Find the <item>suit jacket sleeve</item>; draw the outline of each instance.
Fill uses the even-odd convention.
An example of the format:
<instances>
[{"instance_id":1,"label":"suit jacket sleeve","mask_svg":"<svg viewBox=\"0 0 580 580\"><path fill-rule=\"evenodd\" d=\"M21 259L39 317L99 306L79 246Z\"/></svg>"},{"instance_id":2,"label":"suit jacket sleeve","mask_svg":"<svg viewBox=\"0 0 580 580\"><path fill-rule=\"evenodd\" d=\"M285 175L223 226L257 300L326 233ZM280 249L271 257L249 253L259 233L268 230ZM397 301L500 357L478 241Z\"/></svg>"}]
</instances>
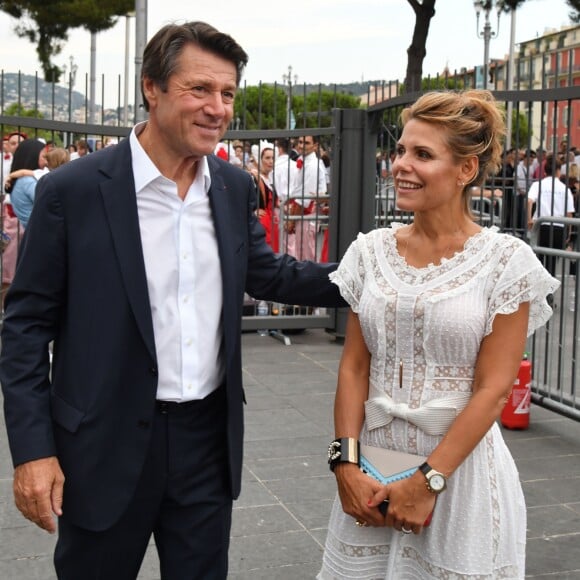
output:
<instances>
[{"instance_id":1,"label":"suit jacket sleeve","mask_svg":"<svg viewBox=\"0 0 580 580\"><path fill-rule=\"evenodd\" d=\"M47 175L38 185L34 208L20 250L17 272L6 298L6 316L2 330L2 353L0 361L0 379L3 389L6 424L14 466L27 461L56 455L50 411L50 392L48 344L55 336L66 282L65 243L65 231L61 205L50 187L50 179Z\"/></svg>"},{"instance_id":2,"label":"suit jacket sleeve","mask_svg":"<svg viewBox=\"0 0 580 580\"><path fill-rule=\"evenodd\" d=\"M299 261L286 254L275 254L266 242L264 231L255 214L255 193L250 193L247 208L249 249L248 256L248 272L246 286L246 291L255 298L275 301L287 304L298 304L310 306L337 307L347 306L338 289L329 279L329 274L337 269L337 263L322 264L309 261Z\"/></svg>"}]
</instances>

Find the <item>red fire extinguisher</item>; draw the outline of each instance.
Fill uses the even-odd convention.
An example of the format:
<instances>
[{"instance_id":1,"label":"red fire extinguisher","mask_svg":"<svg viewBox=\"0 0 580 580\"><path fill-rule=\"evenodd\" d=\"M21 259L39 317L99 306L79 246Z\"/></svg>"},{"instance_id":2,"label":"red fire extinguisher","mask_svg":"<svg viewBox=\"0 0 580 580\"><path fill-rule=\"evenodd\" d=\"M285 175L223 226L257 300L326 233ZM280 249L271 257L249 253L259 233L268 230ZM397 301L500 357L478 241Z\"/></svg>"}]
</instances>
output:
<instances>
[{"instance_id":1,"label":"red fire extinguisher","mask_svg":"<svg viewBox=\"0 0 580 580\"><path fill-rule=\"evenodd\" d=\"M529 427L530 419L531 389L531 363L528 359L527 353L524 353L520 366L518 374L513 386L512 391L501 414L500 420L502 425L506 428L524 430Z\"/></svg>"}]
</instances>

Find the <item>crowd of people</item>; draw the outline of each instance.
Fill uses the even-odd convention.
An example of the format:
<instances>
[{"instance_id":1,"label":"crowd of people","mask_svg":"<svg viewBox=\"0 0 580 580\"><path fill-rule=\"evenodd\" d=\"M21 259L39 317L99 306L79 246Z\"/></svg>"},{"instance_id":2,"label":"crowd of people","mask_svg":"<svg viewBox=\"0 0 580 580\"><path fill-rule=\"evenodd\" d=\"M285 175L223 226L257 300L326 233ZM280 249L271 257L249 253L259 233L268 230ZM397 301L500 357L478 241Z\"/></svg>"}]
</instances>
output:
<instances>
[{"instance_id":1,"label":"crowd of people","mask_svg":"<svg viewBox=\"0 0 580 580\"><path fill-rule=\"evenodd\" d=\"M253 176L258 192L258 215L267 235L267 243L276 251L282 251L302 260L328 261L328 221L330 185L330 153L315 134L292 139L284 138L275 139L274 143L262 140L257 143L235 141L219 143L215 150L217 156L247 171Z\"/></svg>"},{"instance_id":2,"label":"crowd of people","mask_svg":"<svg viewBox=\"0 0 580 580\"><path fill-rule=\"evenodd\" d=\"M19 137L17 148L29 162L10 177L13 193L22 185L21 216L27 220L18 267L7 295L0 360L5 419L14 470L14 499L22 515L47 532L58 532L53 564L59 578L135 580L153 535L163 580L227 579L232 506L241 491L245 403L240 336L244 291L260 300L313 307L350 308L334 406L335 439L329 444L328 461L338 487L330 521L319 580L381 577L390 580L447 578L524 579L525 572L526 509L518 474L497 422L518 372L527 337L553 314L547 299L559 286L522 239L477 224L470 211L472 191L500 169L505 123L501 108L488 91L429 92L400 114L403 128L390 166L399 208L414 219L357 236L339 264L315 262L308 217L322 213L321 196L328 192L327 163L317 136L305 135L292 143L232 144L231 151L218 145L233 118L235 96L248 56L232 37L203 22L164 25L149 41L143 55L141 89L148 120L137 124L119 146L81 157L36 179L48 159L44 144ZM393 452L415 462L407 477L383 481L379 470L361 471L369 447L380 457ZM291 217L280 228L275 220L281 208ZM284 252L293 235L295 258ZM545 160L546 179L556 163ZM544 211L538 190L536 212Z\"/></svg>"},{"instance_id":3,"label":"crowd of people","mask_svg":"<svg viewBox=\"0 0 580 580\"><path fill-rule=\"evenodd\" d=\"M3 148L3 159L1 175L2 181L1 193L2 215L1 230L3 234L2 273L2 312L3 314L5 296L14 276L20 242L27 226L34 203L37 183L45 174L75 158L86 154L91 150L86 140L80 140L66 149L50 141L29 137L25 132L15 131L4 136L2 140Z\"/></svg>"}]
</instances>

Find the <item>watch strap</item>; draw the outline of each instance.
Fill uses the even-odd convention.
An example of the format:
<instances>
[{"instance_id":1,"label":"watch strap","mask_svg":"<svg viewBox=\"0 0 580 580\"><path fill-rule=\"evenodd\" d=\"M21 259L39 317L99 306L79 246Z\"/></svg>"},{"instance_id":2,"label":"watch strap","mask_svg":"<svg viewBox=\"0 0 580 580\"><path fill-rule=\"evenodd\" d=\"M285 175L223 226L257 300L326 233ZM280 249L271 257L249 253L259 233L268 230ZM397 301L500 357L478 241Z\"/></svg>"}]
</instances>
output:
<instances>
[{"instance_id":1,"label":"watch strap","mask_svg":"<svg viewBox=\"0 0 580 580\"><path fill-rule=\"evenodd\" d=\"M426 462L425 462L420 465L418 469L425 475L426 479L426 486L429 492L436 494L440 493L446 489L446 482L447 478L441 473L434 469ZM431 479L435 476L440 476L443 480L443 487L440 489L434 489L431 485Z\"/></svg>"}]
</instances>

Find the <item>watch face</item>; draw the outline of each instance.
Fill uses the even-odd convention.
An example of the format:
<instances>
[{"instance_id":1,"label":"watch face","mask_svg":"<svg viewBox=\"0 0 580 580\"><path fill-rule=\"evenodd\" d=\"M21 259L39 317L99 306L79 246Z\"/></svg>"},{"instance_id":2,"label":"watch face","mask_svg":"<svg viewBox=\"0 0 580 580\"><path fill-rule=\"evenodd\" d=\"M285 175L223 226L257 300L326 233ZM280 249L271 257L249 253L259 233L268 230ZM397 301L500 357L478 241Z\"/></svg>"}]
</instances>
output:
<instances>
[{"instance_id":1,"label":"watch face","mask_svg":"<svg viewBox=\"0 0 580 580\"><path fill-rule=\"evenodd\" d=\"M440 474L435 474L430 477L429 482L431 489L436 492L442 491L445 487L445 477Z\"/></svg>"}]
</instances>

